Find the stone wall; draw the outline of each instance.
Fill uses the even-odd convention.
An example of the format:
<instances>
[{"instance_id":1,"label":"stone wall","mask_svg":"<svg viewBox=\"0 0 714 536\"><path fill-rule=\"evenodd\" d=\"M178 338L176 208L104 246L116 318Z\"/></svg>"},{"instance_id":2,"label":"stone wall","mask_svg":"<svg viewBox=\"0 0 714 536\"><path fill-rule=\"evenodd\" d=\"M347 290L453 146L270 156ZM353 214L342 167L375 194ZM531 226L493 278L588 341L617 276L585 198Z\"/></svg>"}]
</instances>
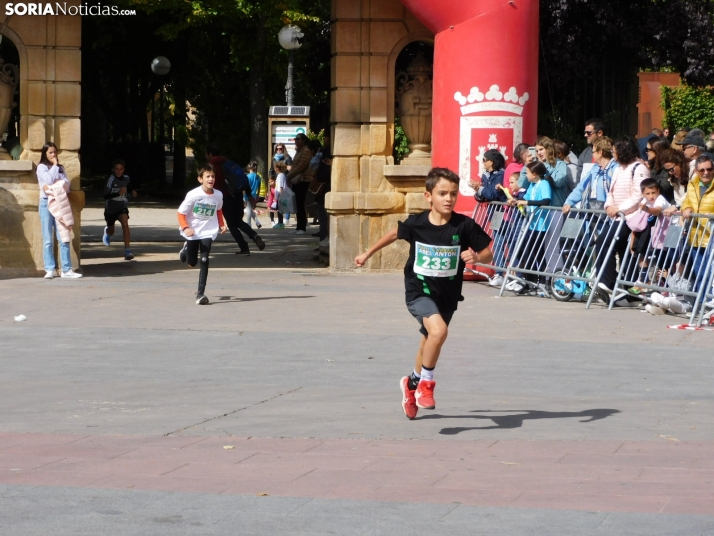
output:
<instances>
[{"instance_id":1,"label":"stone wall","mask_svg":"<svg viewBox=\"0 0 714 536\"><path fill-rule=\"evenodd\" d=\"M355 256L364 251L411 213L424 210L424 179L428 166L395 166L392 156L394 133L395 62L400 51L411 41L433 41L433 35L397 0L332 0L332 80L331 108L333 163L331 193L327 196L326 205L331 217L330 240L330 266L334 269L351 269ZM370 270L394 270L402 268L407 255L407 243L397 242L371 258L366 267Z\"/></svg>"},{"instance_id":2,"label":"stone wall","mask_svg":"<svg viewBox=\"0 0 714 536\"><path fill-rule=\"evenodd\" d=\"M79 267L80 257L81 211L84 206L84 195L80 188L80 162L79 158L81 101L81 16L5 16L5 2L0 2L0 33L16 45L20 58L20 143L24 149L20 159L38 164L43 143L53 141L59 148L58 157L71 183L71 200L75 218L72 251L73 268ZM4 250L0 265L0 277L14 277L18 275L35 275L42 272L42 239L37 208L39 192L33 164L14 165L10 162L0 162L0 209L3 223L7 226L0 236ZM11 251L29 251L29 255L21 254L9 265L5 253ZM79 5L79 1L73 0L66 5Z\"/></svg>"}]
</instances>

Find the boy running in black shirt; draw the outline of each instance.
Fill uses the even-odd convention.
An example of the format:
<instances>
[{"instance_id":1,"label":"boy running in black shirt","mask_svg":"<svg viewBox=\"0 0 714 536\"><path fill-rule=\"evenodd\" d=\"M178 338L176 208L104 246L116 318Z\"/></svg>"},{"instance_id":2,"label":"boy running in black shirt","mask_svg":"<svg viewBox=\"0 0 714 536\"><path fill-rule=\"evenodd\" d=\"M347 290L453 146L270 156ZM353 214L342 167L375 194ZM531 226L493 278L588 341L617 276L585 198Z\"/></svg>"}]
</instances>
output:
<instances>
[{"instance_id":1,"label":"boy running in black shirt","mask_svg":"<svg viewBox=\"0 0 714 536\"><path fill-rule=\"evenodd\" d=\"M422 335L413 373L401 379L400 386L403 396L402 405L405 415L410 419L415 419L418 409L435 409L433 372L448 333L448 326L459 302L464 299L461 294L465 264L488 263L494 258L488 246L491 239L473 219L463 215L453 213L458 194L459 176L446 168L433 168L427 176L425 197L431 206L430 210L409 217L395 229L386 234L367 252L355 258L355 264L360 268L376 252L399 239L410 242L410 254L404 269L407 309L420 322Z\"/></svg>"},{"instance_id":2,"label":"boy running in black shirt","mask_svg":"<svg viewBox=\"0 0 714 536\"><path fill-rule=\"evenodd\" d=\"M115 160L112 167L113 173L110 177L104 190L105 208L104 216L107 225L104 229L103 238L104 245L109 246L115 230L115 224L117 220L121 223L125 248L125 260L132 260L134 257L130 249L130 240L128 200L128 194L135 198L138 193L132 188L129 176L124 174L125 168L125 164L123 160Z\"/></svg>"}]
</instances>

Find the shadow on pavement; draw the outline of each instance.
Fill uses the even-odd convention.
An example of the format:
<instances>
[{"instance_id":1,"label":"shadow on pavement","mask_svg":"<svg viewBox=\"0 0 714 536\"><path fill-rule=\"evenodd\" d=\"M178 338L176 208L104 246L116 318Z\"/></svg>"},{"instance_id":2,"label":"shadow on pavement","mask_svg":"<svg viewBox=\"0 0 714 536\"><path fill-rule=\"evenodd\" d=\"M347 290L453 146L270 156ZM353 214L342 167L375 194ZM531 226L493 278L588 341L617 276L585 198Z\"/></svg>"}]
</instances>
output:
<instances>
[{"instance_id":1,"label":"shadow on pavement","mask_svg":"<svg viewBox=\"0 0 714 536\"><path fill-rule=\"evenodd\" d=\"M316 297L311 295L309 296L280 296L264 297L246 298L242 298L230 296L222 296L218 297L218 301L210 303L210 305L217 305L219 304L230 303L251 302L256 301L274 300L293 299L314 298Z\"/></svg>"},{"instance_id":2,"label":"shadow on pavement","mask_svg":"<svg viewBox=\"0 0 714 536\"><path fill-rule=\"evenodd\" d=\"M126 262L123 258L124 249L122 242L106 247L100 242L85 242L82 247L82 269L85 276L98 277L125 277L143 274L153 274L192 269L179 261L178 253L182 245L181 241L136 242L132 244L132 252L135 256L134 260ZM274 232L262 235L267 246L262 252L251 242L251 256L235 255L238 247L231 237L222 236L213 245L211 253L211 269L221 268L242 269L278 268L289 269L317 269L326 267L315 260L316 254L317 240L312 238L296 238L291 235L280 235Z\"/></svg>"},{"instance_id":3,"label":"shadow on pavement","mask_svg":"<svg viewBox=\"0 0 714 536\"><path fill-rule=\"evenodd\" d=\"M603 419L620 412L620 410L612 409L591 409L578 412L555 412L531 410L512 410L522 412L514 415L457 415L453 416L434 414L420 417L416 420L443 419L467 419L490 420L495 424L493 426L473 427L457 427L443 428L439 433L443 435L455 435L461 432L472 430L513 429L522 427L525 420L572 418L587 417L579 422L585 423ZM471 413L490 413L492 410L475 410Z\"/></svg>"}]
</instances>

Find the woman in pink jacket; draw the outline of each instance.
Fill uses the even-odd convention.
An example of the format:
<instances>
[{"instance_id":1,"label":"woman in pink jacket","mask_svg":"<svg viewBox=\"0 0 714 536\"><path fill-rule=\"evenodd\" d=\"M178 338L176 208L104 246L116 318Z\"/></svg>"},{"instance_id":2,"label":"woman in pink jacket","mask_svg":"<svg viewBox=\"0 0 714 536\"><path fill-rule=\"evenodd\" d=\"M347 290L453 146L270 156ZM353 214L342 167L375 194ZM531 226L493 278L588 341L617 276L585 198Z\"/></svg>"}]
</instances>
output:
<instances>
[{"instance_id":1,"label":"woman in pink jacket","mask_svg":"<svg viewBox=\"0 0 714 536\"><path fill-rule=\"evenodd\" d=\"M632 138L620 138L614 142L612 150L613 157L618 165L614 170L611 184L604 207L609 218L597 239L596 246L598 252L596 266L601 273L601 277L598 291L610 295L617 279L616 254L622 259L628 246L631 231L626 222L617 234L617 229L621 219L620 214L624 214L626 221L634 217L643 199L640 186L643 179L650 177L649 167L639 160L639 149L637 144ZM603 265L603 259L610 245L614 239L614 249L607 262Z\"/></svg>"},{"instance_id":2,"label":"woman in pink jacket","mask_svg":"<svg viewBox=\"0 0 714 536\"><path fill-rule=\"evenodd\" d=\"M65 181L69 187L69 182L61 165L59 165L56 145L51 142L46 142L42 149L40 162L37 167L37 176L40 188L39 212L43 237L43 249L44 267L46 272L45 279L51 279L55 278L56 262L54 254L53 230L56 234L59 245L61 265L61 278L79 278L83 275L74 272L71 265L70 244L62 241L57 223L48 206L48 192L53 184L60 181Z\"/></svg>"}]
</instances>

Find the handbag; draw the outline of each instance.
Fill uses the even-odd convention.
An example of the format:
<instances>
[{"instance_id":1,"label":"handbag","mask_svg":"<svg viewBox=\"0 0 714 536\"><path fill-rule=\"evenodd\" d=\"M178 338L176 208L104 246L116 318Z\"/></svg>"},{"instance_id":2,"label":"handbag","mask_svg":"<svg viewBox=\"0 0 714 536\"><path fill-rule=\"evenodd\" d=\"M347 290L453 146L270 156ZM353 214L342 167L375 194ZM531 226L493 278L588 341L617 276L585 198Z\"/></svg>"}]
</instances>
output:
<instances>
[{"instance_id":1,"label":"handbag","mask_svg":"<svg viewBox=\"0 0 714 536\"><path fill-rule=\"evenodd\" d=\"M309 184L308 188L311 193L315 195L319 195L324 193L326 189L326 183L320 181L316 178L313 178Z\"/></svg>"},{"instance_id":2,"label":"handbag","mask_svg":"<svg viewBox=\"0 0 714 536\"><path fill-rule=\"evenodd\" d=\"M278 210L283 214L294 214L297 212L296 205L296 198L294 193L291 188L287 187L282 189L278 197Z\"/></svg>"},{"instance_id":3,"label":"handbag","mask_svg":"<svg viewBox=\"0 0 714 536\"><path fill-rule=\"evenodd\" d=\"M629 219L626 219L626 223L631 230L635 232L642 232L647 228L648 224L649 214L639 208Z\"/></svg>"}]
</instances>

